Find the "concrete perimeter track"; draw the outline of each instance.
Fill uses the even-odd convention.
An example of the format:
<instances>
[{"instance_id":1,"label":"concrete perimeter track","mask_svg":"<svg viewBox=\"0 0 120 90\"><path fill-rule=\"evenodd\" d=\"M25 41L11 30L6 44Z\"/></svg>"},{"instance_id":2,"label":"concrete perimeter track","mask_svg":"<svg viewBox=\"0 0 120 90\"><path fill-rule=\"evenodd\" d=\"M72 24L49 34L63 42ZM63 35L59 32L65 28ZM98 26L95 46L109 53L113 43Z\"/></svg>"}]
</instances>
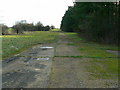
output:
<instances>
[{"instance_id":1,"label":"concrete perimeter track","mask_svg":"<svg viewBox=\"0 0 120 90\"><path fill-rule=\"evenodd\" d=\"M28 50L3 61L3 67L2 65L3 71L2 76L3 80L2 84L3 88L112 88L117 87L117 81L115 80L107 80L101 79L93 80L89 79L90 75L85 69L86 65L88 65L91 58L81 58L63 57L66 56L79 56L83 54L78 50L78 47L70 45L67 45L72 42L68 39L68 38L64 33L60 33L58 42L50 44L46 44L34 46L33 48L28 49Z\"/></svg>"}]
</instances>

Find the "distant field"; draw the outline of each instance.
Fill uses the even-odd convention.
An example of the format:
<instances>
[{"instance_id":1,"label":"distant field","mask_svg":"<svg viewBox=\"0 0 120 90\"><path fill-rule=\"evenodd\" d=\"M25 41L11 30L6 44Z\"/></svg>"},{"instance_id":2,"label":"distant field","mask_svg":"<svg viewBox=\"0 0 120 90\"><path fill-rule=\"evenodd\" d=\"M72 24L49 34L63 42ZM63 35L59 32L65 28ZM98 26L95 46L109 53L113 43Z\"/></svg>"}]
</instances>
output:
<instances>
[{"instance_id":1,"label":"distant field","mask_svg":"<svg viewBox=\"0 0 120 90\"><path fill-rule=\"evenodd\" d=\"M52 29L49 31L62 31L59 29Z\"/></svg>"},{"instance_id":2,"label":"distant field","mask_svg":"<svg viewBox=\"0 0 120 90\"><path fill-rule=\"evenodd\" d=\"M0 36L1 39L2 37L2 57L3 59L11 56L12 55L19 53L24 50L33 46L34 45L40 44L43 43L50 43L55 41L56 40L57 40L58 33L57 32L43 31L36 31L32 32L26 32L22 35L8 35Z\"/></svg>"}]
</instances>

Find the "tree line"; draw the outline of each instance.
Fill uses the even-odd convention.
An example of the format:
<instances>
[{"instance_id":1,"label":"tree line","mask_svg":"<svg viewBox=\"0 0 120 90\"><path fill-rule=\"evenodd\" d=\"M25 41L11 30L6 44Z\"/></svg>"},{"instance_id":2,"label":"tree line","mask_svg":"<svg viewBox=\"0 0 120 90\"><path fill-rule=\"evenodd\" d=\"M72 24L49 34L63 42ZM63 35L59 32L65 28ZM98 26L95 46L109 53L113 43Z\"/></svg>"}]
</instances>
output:
<instances>
[{"instance_id":1,"label":"tree line","mask_svg":"<svg viewBox=\"0 0 120 90\"><path fill-rule=\"evenodd\" d=\"M62 19L61 25L61 29L62 31L71 32L78 32L80 36L88 40L90 40L105 43L113 44L117 44L120 42L118 41L120 32L119 33L120 27L120 2L89 2L85 2L79 3L77 1L73 7L69 7L69 8L66 12Z\"/></svg>"},{"instance_id":2,"label":"tree line","mask_svg":"<svg viewBox=\"0 0 120 90\"><path fill-rule=\"evenodd\" d=\"M48 26L44 26L40 21L35 24L35 25L32 23L27 23L27 21L26 20L22 20L17 22L15 22L17 23L10 28L6 25L2 25L2 35L11 34L9 33L11 29L12 31L13 32L17 34L23 34L24 31L50 31L48 30L53 29L56 27L52 25L51 26L47 25Z\"/></svg>"}]
</instances>

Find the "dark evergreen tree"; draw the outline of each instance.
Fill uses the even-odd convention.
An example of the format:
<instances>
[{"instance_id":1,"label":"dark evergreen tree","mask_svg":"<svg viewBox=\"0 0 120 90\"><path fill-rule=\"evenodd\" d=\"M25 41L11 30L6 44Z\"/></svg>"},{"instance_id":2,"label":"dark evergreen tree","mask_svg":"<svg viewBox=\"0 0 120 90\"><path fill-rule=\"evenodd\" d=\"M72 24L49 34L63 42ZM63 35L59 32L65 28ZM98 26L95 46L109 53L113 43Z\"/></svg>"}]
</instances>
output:
<instances>
[{"instance_id":1,"label":"dark evergreen tree","mask_svg":"<svg viewBox=\"0 0 120 90\"><path fill-rule=\"evenodd\" d=\"M116 44L118 43L118 30L120 29L119 25L120 27L120 14L119 16L120 10L120 3L112 2L84 2L80 3L80 2L78 3L74 3L76 4L72 7L71 7L68 9L63 17L61 24L61 27L62 31L68 31L66 32L74 31L80 33L82 37L86 38L87 39L100 42Z\"/></svg>"}]
</instances>

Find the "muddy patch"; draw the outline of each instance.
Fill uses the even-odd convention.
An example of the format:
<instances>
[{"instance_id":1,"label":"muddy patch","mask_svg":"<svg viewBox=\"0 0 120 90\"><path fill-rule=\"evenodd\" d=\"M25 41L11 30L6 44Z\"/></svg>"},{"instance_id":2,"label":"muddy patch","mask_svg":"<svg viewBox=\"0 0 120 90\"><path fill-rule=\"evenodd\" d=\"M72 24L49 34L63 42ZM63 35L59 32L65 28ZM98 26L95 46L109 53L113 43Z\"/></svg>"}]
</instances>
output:
<instances>
[{"instance_id":1,"label":"muddy patch","mask_svg":"<svg viewBox=\"0 0 120 90\"><path fill-rule=\"evenodd\" d=\"M13 57L12 57L3 61L5 63L9 63L18 59L20 58L16 56L15 56Z\"/></svg>"}]
</instances>

